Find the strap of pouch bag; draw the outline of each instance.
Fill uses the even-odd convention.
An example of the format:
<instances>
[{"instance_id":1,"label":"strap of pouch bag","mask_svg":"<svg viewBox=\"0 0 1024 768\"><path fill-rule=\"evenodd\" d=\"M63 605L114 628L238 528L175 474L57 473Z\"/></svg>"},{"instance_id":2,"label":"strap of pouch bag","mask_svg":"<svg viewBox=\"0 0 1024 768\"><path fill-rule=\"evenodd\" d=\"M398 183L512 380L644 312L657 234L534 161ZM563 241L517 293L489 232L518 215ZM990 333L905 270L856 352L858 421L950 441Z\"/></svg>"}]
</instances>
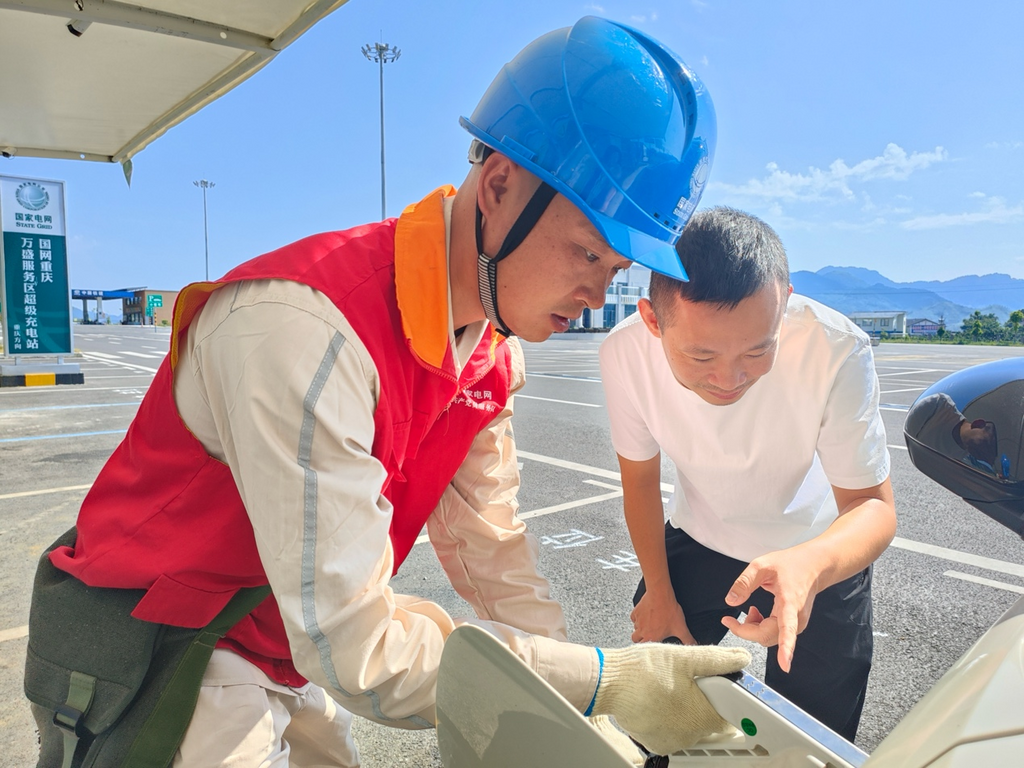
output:
<instances>
[{"instance_id":1,"label":"strap of pouch bag","mask_svg":"<svg viewBox=\"0 0 1024 768\"><path fill-rule=\"evenodd\" d=\"M62 768L71 768L82 732L79 726L91 707L95 693L96 677L75 671L71 673L67 701L62 705L57 707L53 717L53 723L61 729L63 736L63 759Z\"/></svg>"},{"instance_id":2,"label":"strap of pouch bag","mask_svg":"<svg viewBox=\"0 0 1024 768\"><path fill-rule=\"evenodd\" d=\"M162 692L151 714L133 743L124 765L133 768L166 768L181 743L195 709L203 677L216 644L230 629L259 605L272 592L269 586L240 589L212 622L202 629L190 645L166 688Z\"/></svg>"}]
</instances>

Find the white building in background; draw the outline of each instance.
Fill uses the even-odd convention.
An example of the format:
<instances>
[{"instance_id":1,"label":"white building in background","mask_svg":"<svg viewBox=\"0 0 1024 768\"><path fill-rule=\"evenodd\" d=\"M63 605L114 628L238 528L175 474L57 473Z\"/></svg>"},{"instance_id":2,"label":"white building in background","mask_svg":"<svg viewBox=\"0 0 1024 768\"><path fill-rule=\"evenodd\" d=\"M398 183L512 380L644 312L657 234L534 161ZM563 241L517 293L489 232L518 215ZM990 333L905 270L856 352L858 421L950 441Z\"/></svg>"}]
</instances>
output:
<instances>
[{"instance_id":1,"label":"white building in background","mask_svg":"<svg viewBox=\"0 0 1024 768\"><path fill-rule=\"evenodd\" d=\"M912 318L907 320L907 333L911 336L934 336L938 335L940 329L944 329L944 322L932 320L928 318Z\"/></svg>"},{"instance_id":2,"label":"white building in background","mask_svg":"<svg viewBox=\"0 0 1024 768\"><path fill-rule=\"evenodd\" d=\"M651 273L650 269L634 263L627 271L618 273L607 291L605 306L601 309L595 310L585 309L581 317L571 323L571 328L580 329L609 329L637 311L638 300L649 297L648 287Z\"/></svg>"},{"instance_id":3,"label":"white building in background","mask_svg":"<svg viewBox=\"0 0 1024 768\"><path fill-rule=\"evenodd\" d=\"M877 312L852 312L847 315L853 322L870 336L878 336L882 333L901 336L906 335L907 331L907 320L905 311L881 311Z\"/></svg>"}]
</instances>

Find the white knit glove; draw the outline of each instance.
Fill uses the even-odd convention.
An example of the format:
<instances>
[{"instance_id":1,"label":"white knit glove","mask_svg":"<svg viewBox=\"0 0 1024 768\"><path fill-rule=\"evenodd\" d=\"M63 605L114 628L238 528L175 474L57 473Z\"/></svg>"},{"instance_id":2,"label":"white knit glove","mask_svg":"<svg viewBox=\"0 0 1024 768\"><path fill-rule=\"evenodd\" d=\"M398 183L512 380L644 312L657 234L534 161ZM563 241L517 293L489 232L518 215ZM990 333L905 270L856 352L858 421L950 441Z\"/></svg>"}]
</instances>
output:
<instances>
[{"instance_id":1,"label":"white knit glove","mask_svg":"<svg viewBox=\"0 0 1024 768\"><path fill-rule=\"evenodd\" d=\"M646 756L622 730L618 728L610 716L606 715L587 717L590 723L612 747L632 765L636 768L643 768L646 761Z\"/></svg>"},{"instance_id":2,"label":"white knit glove","mask_svg":"<svg viewBox=\"0 0 1024 768\"><path fill-rule=\"evenodd\" d=\"M604 651L604 664L590 715L611 714L621 727L651 752L661 755L669 755L687 747L712 734L733 732L734 728L717 713L694 682L694 677L719 675L738 671L751 662L750 654L742 648L720 648L716 646L685 646L657 643L644 643L627 648Z\"/></svg>"}]
</instances>

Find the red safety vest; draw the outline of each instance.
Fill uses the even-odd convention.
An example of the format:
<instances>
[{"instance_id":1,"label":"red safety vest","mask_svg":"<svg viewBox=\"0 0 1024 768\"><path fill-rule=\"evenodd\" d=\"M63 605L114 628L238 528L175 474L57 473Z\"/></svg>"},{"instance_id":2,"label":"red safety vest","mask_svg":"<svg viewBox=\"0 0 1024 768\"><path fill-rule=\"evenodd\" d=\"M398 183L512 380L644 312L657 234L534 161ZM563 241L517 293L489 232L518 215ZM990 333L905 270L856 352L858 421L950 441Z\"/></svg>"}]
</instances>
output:
<instances>
[{"instance_id":1,"label":"red safety vest","mask_svg":"<svg viewBox=\"0 0 1024 768\"><path fill-rule=\"evenodd\" d=\"M448 341L448 278L442 198L455 192L447 186L407 209L399 219L314 236L244 263L217 282L188 285L175 302L171 347L123 440L98 475L79 512L77 546L55 550L50 557L54 565L92 586L147 589L132 615L139 619L186 627L203 627L221 610L239 588L267 584L248 517L227 465L209 456L178 415L173 396L173 370L189 325L214 290L236 281L278 278L304 283L327 295L346 317L376 365L380 386L372 454L386 468L387 480L381 491L395 507L390 530L397 570L470 449L473 439L506 406L511 382L511 353L501 337L489 330L458 377ZM306 681L295 670L276 600L271 595L222 640L281 684L300 685ZM295 525L301 525L301 510L295 510Z\"/></svg>"}]
</instances>

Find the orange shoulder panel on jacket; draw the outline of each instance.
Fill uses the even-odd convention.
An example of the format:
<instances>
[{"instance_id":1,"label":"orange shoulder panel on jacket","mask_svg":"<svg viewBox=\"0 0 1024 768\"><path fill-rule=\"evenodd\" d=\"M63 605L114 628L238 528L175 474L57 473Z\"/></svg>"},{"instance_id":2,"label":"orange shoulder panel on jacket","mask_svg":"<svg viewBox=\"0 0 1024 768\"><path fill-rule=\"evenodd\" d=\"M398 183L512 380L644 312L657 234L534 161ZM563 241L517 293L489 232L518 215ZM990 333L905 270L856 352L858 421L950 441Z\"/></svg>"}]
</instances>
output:
<instances>
[{"instance_id":1,"label":"orange shoulder panel on jacket","mask_svg":"<svg viewBox=\"0 0 1024 768\"><path fill-rule=\"evenodd\" d=\"M205 305L213 291L222 286L222 282L203 282L190 284L181 290L174 304L170 352L170 365L173 370L176 366L179 354L179 337L181 329L187 328L198 311Z\"/></svg>"},{"instance_id":2,"label":"orange shoulder panel on jacket","mask_svg":"<svg viewBox=\"0 0 1024 768\"><path fill-rule=\"evenodd\" d=\"M431 193L420 202L407 207L398 221L395 237L395 265L397 302L402 317L403 331L413 350L423 361L437 368L442 367L449 344L448 271L443 199L456 194L452 185L445 185Z\"/></svg>"}]
</instances>

